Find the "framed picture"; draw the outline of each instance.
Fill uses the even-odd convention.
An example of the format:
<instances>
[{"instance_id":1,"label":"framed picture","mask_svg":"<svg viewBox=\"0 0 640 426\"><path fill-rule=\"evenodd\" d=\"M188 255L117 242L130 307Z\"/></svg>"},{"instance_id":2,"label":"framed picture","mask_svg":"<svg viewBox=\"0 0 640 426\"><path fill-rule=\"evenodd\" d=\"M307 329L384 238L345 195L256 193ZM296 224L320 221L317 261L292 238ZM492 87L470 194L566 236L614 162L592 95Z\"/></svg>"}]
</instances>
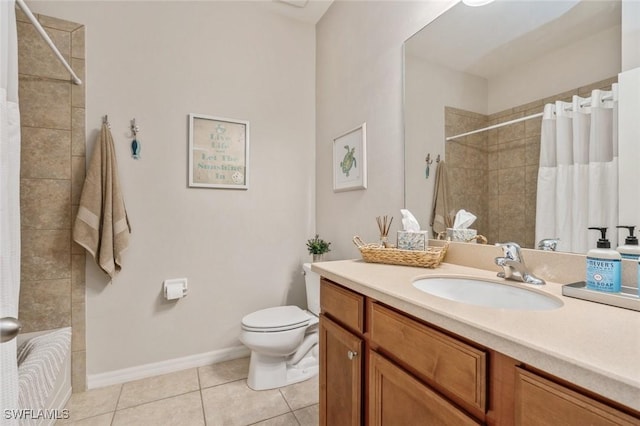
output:
<instances>
[{"instance_id":1,"label":"framed picture","mask_svg":"<svg viewBox=\"0 0 640 426\"><path fill-rule=\"evenodd\" d=\"M249 167L249 146L250 126L248 121L239 120L195 114L189 114L189 187L221 188L228 189L248 189Z\"/></svg>"},{"instance_id":2,"label":"framed picture","mask_svg":"<svg viewBox=\"0 0 640 426\"><path fill-rule=\"evenodd\" d=\"M366 143L366 123L365 123L333 139L333 191L337 192L362 189L366 189L367 184Z\"/></svg>"}]
</instances>

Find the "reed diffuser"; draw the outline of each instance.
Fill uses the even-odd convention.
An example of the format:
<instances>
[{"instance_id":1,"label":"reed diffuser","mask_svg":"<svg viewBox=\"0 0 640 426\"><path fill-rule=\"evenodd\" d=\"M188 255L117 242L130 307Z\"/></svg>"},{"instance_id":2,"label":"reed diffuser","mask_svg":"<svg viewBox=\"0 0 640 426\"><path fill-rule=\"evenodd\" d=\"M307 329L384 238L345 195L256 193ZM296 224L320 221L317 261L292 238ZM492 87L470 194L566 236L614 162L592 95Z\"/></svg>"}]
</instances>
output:
<instances>
[{"instance_id":1,"label":"reed diffuser","mask_svg":"<svg viewBox=\"0 0 640 426\"><path fill-rule=\"evenodd\" d=\"M387 215L381 217L379 216L375 218L377 222L380 234L380 246L387 248L391 246L388 242L388 235L391 224L393 220L393 216L389 219Z\"/></svg>"}]
</instances>

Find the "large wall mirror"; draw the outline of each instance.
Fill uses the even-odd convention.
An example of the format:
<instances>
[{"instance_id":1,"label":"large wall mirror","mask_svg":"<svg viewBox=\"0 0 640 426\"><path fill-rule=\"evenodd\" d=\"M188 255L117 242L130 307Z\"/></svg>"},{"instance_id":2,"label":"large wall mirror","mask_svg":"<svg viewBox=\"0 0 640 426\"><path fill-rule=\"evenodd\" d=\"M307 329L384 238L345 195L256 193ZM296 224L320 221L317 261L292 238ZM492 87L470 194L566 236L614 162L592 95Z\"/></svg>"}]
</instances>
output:
<instances>
[{"instance_id":1,"label":"large wall mirror","mask_svg":"<svg viewBox=\"0 0 640 426\"><path fill-rule=\"evenodd\" d=\"M513 241L530 248L537 246L536 223L536 198L543 118L539 116L547 104L557 101L572 102L573 97L590 98L596 89L606 94L617 89L618 76L621 71L621 2L617 0L597 1L527 1L498 0L482 7L470 7L460 2L453 6L404 43L405 99L405 205L418 219L424 229L428 229L431 217L438 156L445 161L448 178L448 195L451 210L465 209L478 216L472 227L488 238L489 243ZM510 121L515 123L448 141L448 137ZM609 236L614 247L624 236L623 230L609 229ZM592 232L589 243L596 241L598 234ZM603 226L616 226L618 216L611 222ZM574 247L565 251L585 252ZM624 147L620 145L620 157L624 156ZM427 154L433 162L429 166L426 161ZM545 235L552 239L560 235Z\"/></svg>"}]
</instances>

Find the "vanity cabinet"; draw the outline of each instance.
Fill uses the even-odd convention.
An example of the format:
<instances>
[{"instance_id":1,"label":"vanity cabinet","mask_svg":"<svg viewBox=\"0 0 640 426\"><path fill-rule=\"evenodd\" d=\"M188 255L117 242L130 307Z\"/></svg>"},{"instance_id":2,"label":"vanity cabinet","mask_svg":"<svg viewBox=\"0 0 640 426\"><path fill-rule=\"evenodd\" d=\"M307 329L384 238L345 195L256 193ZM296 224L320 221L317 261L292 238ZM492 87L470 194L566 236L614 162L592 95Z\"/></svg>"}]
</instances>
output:
<instances>
[{"instance_id":1,"label":"vanity cabinet","mask_svg":"<svg viewBox=\"0 0 640 426\"><path fill-rule=\"evenodd\" d=\"M554 382L532 372L516 367L515 396L515 411L516 425L527 426L578 425L640 425L640 420L632 417L608 405L602 403L586 395Z\"/></svg>"},{"instance_id":2,"label":"vanity cabinet","mask_svg":"<svg viewBox=\"0 0 640 426\"><path fill-rule=\"evenodd\" d=\"M587 425L640 425L640 416L635 412L526 365L505 355L452 334L377 301L322 278L321 285L320 346L320 425L472 425L485 424L490 426L517 425L528 426Z\"/></svg>"}]
</instances>

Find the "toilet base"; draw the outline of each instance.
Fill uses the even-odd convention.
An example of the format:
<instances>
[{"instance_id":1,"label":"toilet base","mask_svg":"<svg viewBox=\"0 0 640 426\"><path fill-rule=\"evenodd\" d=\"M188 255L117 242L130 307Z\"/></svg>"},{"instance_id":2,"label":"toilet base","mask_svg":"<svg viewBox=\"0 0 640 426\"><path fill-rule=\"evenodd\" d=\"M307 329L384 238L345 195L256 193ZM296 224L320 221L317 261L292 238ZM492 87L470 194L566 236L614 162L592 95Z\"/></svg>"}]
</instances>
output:
<instances>
[{"instance_id":1,"label":"toilet base","mask_svg":"<svg viewBox=\"0 0 640 426\"><path fill-rule=\"evenodd\" d=\"M247 383L250 388L254 390L264 390L282 387L309 379L317 375L319 371L319 366L318 349L316 344L299 362L294 365L288 365L288 357L274 357L265 355L252 351L251 356Z\"/></svg>"}]
</instances>

